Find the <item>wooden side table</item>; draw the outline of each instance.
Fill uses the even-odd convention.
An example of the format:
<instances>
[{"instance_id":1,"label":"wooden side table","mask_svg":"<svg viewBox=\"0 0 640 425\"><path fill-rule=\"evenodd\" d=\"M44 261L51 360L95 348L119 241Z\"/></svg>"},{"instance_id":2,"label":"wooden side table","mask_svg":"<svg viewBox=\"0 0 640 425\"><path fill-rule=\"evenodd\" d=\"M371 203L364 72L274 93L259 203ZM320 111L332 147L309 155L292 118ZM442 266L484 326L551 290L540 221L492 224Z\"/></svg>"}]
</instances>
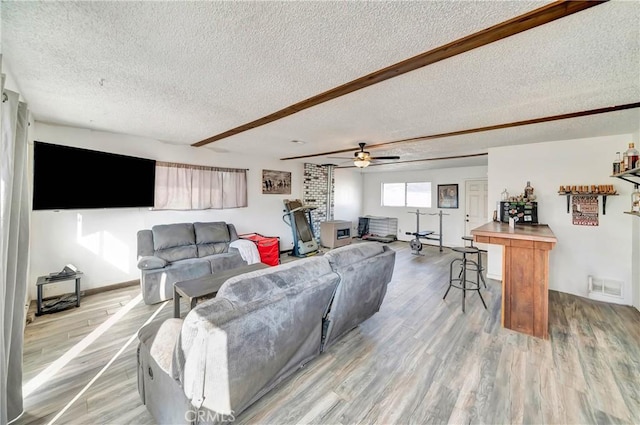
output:
<instances>
[{"instance_id":1,"label":"wooden side table","mask_svg":"<svg viewBox=\"0 0 640 425\"><path fill-rule=\"evenodd\" d=\"M61 277L56 277L48 275L38 277L36 285L37 285L37 308L36 317L47 313L51 313L63 310L65 308L50 308L50 309L43 307L43 287L48 284L58 283L71 280L75 280L75 296L76 300L75 306L79 308L81 296L80 293L82 271L77 271L76 273Z\"/></svg>"}]
</instances>

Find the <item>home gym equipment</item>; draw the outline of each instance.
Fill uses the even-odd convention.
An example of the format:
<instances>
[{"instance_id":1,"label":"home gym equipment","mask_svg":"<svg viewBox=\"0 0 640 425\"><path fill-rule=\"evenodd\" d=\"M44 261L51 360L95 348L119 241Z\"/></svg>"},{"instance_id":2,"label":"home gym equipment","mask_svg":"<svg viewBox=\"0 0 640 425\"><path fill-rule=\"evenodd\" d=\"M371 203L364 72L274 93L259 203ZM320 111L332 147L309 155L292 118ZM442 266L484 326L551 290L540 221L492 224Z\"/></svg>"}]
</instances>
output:
<instances>
[{"instance_id":1,"label":"home gym equipment","mask_svg":"<svg viewBox=\"0 0 640 425\"><path fill-rule=\"evenodd\" d=\"M413 255L420 255L423 245L420 239L437 240L439 244L439 251L443 253L442 236L442 217L450 214L446 214L441 211L429 215L439 215L439 233L437 234L433 231L420 231L419 220L419 215L426 215L426 213L420 213L419 208L414 212L408 212L412 214L416 214L416 232L405 232L406 234L416 236L410 241L410 245Z\"/></svg>"},{"instance_id":2,"label":"home gym equipment","mask_svg":"<svg viewBox=\"0 0 640 425\"><path fill-rule=\"evenodd\" d=\"M442 235L442 217L450 215L451 214L446 214L441 211L443 210L441 210L437 213L433 213L428 215L438 215L439 217L439 233L437 234L431 235L430 237L426 237L426 239L434 240L438 240L439 242L439 252L443 252ZM433 236L438 236L437 238Z\"/></svg>"},{"instance_id":3,"label":"home gym equipment","mask_svg":"<svg viewBox=\"0 0 640 425\"><path fill-rule=\"evenodd\" d=\"M293 236L293 246L292 255L298 257L305 257L313 255L317 253L319 248L313 230L312 224L311 211L318 207L303 205L299 199L295 200L283 200L285 207L285 213L282 217L283 221L291 227Z\"/></svg>"},{"instance_id":4,"label":"home gym equipment","mask_svg":"<svg viewBox=\"0 0 640 425\"><path fill-rule=\"evenodd\" d=\"M424 239L430 239L434 241L438 241L438 247L440 248L440 252L442 252L442 216L445 215L450 215L443 213L442 210L441 210L436 213L430 214L428 215L437 215L440 221L439 227L438 234L434 234L430 236L428 236ZM435 237L433 236L437 236L437 238Z\"/></svg>"},{"instance_id":5,"label":"home gym equipment","mask_svg":"<svg viewBox=\"0 0 640 425\"><path fill-rule=\"evenodd\" d=\"M427 238L427 236L434 233L434 231L420 231L419 216L422 215L426 215L426 213L421 213L419 209L414 212L407 212L411 214L416 214L416 232L404 232L408 235L412 235L415 237L410 242L410 246L413 255L425 255L420 253L423 247L423 245L419 238Z\"/></svg>"}]
</instances>

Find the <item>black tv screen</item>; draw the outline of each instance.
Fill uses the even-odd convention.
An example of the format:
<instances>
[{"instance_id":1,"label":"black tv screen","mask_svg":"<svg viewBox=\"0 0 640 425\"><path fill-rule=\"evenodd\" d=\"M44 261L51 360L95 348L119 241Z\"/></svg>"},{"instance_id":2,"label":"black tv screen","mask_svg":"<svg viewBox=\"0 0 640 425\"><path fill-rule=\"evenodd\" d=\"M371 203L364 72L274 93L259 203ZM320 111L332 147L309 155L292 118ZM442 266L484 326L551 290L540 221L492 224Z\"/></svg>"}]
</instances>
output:
<instances>
[{"instance_id":1,"label":"black tv screen","mask_svg":"<svg viewBox=\"0 0 640 425\"><path fill-rule=\"evenodd\" d=\"M156 161L152 160L53 144L35 141L34 149L33 210L109 208L139 207L153 207L154 203L155 168Z\"/></svg>"}]
</instances>

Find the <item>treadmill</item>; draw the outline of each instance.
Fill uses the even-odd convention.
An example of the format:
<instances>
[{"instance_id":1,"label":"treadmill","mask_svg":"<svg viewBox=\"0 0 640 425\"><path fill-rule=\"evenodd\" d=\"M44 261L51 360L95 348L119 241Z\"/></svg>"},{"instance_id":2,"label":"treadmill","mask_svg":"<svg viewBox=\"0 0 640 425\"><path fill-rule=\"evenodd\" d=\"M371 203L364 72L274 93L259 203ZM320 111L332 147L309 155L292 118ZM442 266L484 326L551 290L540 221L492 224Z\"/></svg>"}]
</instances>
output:
<instances>
[{"instance_id":1,"label":"treadmill","mask_svg":"<svg viewBox=\"0 0 640 425\"><path fill-rule=\"evenodd\" d=\"M319 248L315 237L314 236L312 226L311 211L317 208L313 206L303 205L300 200L283 200L286 209L282 219L291 227L292 231L294 244L293 248L292 255L299 257L305 257L316 254Z\"/></svg>"}]
</instances>

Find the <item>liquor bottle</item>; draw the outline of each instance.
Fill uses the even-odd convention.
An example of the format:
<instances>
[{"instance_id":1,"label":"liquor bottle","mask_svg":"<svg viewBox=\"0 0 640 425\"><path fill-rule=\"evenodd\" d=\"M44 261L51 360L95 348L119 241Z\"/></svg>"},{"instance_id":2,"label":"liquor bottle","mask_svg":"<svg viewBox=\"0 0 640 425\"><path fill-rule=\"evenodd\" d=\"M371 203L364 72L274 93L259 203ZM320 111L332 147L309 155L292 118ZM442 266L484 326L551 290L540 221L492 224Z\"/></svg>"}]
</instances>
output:
<instances>
[{"instance_id":1,"label":"liquor bottle","mask_svg":"<svg viewBox=\"0 0 640 425\"><path fill-rule=\"evenodd\" d=\"M625 165L626 170L635 169L638 165L638 163L637 163L640 158L640 153L635 149L634 144L635 143L629 143L629 149L625 152L627 160L626 167Z\"/></svg>"},{"instance_id":2,"label":"liquor bottle","mask_svg":"<svg viewBox=\"0 0 640 425\"><path fill-rule=\"evenodd\" d=\"M613 166L613 175L618 174L621 172L620 163L621 159L620 156L620 152L616 152L616 158L614 159Z\"/></svg>"},{"instance_id":3,"label":"liquor bottle","mask_svg":"<svg viewBox=\"0 0 640 425\"><path fill-rule=\"evenodd\" d=\"M635 185L634 191L633 191L631 196L632 202L632 212L640 213L640 191L639 186L640 185L636 184Z\"/></svg>"},{"instance_id":4,"label":"liquor bottle","mask_svg":"<svg viewBox=\"0 0 640 425\"><path fill-rule=\"evenodd\" d=\"M626 150L623 154L623 156L622 160L620 164L620 171L623 172L628 171L628 154Z\"/></svg>"},{"instance_id":5,"label":"liquor bottle","mask_svg":"<svg viewBox=\"0 0 640 425\"><path fill-rule=\"evenodd\" d=\"M524 198L529 199L533 193L534 189L530 184L530 181L527 181L527 184L524 190Z\"/></svg>"}]
</instances>

